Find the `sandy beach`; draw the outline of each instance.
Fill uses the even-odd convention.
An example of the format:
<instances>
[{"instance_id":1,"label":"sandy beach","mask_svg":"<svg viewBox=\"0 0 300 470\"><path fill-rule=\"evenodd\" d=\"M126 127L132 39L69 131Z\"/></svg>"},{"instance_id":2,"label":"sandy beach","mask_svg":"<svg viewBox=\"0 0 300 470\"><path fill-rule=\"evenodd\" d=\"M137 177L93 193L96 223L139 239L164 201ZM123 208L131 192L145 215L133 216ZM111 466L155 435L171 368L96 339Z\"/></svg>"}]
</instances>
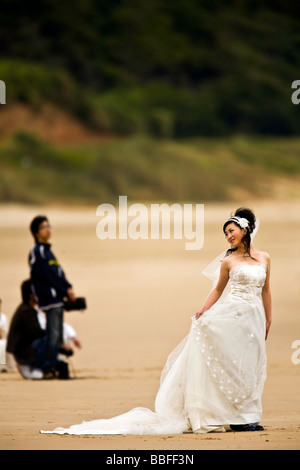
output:
<instances>
[{"instance_id":1,"label":"sandy beach","mask_svg":"<svg viewBox=\"0 0 300 470\"><path fill-rule=\"evenodd\" d=\"M186 251L184 240L98 240L96 233L97 218L96 207L38 207L11 205L0 205L0 295L4 312L10 320L20 301L20 283L29 276L27 257L33 241L28 228L33 217L38 214L47 214L53 229L53 250L73 285L76 295L86 297L88 306L86 312L68 312L64 319L74 327L83 345L70 360L70 368L73 380L30 381L22 379L16 370L0 374L0 449L31 450L61 449L76 450L102 449L109 450L169 450L240 449L287 450L300 449L300 364L292 363L293 342L300 339L300 201L256 201L249 204L261 221L254 247L270 253L272 261L271 283L273 298L273 322L267 344L268 374L263 397L264 412L262 422L265 431L251 433L191 434L160 436L63 436L39 434L40 429L51 430L58 426L66 427L84 421L115 416L138 406L154 409L154 401L159 385L161 371L168 355L189 331L191 319L209 292L211 285L201 272L211 260L227 247L222 231L222 224L236 207L232 204L205 204L204 247L197 251Z\"/></svg>"}]
</instances>

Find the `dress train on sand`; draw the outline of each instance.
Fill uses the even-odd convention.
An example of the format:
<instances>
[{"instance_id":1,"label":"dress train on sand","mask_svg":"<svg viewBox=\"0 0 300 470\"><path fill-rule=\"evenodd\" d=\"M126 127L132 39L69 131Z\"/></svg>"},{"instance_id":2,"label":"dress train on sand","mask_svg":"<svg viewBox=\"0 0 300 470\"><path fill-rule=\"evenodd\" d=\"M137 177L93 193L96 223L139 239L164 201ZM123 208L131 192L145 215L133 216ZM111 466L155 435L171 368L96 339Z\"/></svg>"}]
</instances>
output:
<instances>
[{"instance_id":1,"label":"dress train on sand","mask_svg":"<svg viewBox=\"0 0 300 470\"><path fill-rule=\"evenodd\" d=\"M193 316L190 332L169 356L162 372L160 385L155 402L155 412L139 406L121 415L108 419L99 419L74 425L69 428L57 428L52 431L40 431L46 433L84 435L111 434L146 435L180 434L186 432L203 433L213 431L224 431L229 424L246 424L260 421L262 413L261 398L266 375L265 332L265 312L262 304L261 293L266 277L266 267L261 264L250 264L242 262L231 269L229 274L228 293L197 319Z\"/></svg>"}]
</instances>

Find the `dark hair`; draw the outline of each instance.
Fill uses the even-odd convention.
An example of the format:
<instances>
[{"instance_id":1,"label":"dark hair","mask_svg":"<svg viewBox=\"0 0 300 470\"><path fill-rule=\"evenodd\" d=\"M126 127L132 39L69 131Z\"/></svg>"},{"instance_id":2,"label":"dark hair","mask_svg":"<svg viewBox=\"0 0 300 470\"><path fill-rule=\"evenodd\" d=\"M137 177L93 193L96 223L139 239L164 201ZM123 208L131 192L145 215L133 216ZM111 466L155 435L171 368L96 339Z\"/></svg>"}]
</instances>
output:
<instances>
[{"instance_id":1,"label":"dark hair","mask_svg":"<svg viewBox=\"0 0 300 470\"><path fill-rule=\"evenodd\" d=\"M38 233L40 224L45 221L49 221L48 220L46 216L38 215L40 216L36 216L32 221L30 225L30 230L34 238L36 239L36 234Z\"/></svg>"},{"instance_id":2,"label":"dark hair","mask_svg":"<svg viewBox=\"0 0 300 470\"><path fill-rule=\"evenodd\" d=\"M29 303L30 297L32 293L31 281L29 280L24 280L21 285L21 289L22 301L27 304Z\"/></svg>"},{"instance_id":3,"label":"dark hair","mask_svg":"<svg viewBox=\"0 0 300 470\"><path fill-rule=\"evenodd\" d=\"M246 232L242 240L245 250L245 254L247 254L252 258L250 251L251 238L251 234L255 228L256 218L252 210L248 208L244 208L242 207L237 209L232 217L235 217L233 216L244 218L248 220L249 224L250 225L246 228ZM224 223L223 230L224 234L227 226L231 223L235 223L235 225L239 226L238 222L233 221L229 219ZM227 250L226 256L227 256L233 252L236 251L236 248L229 248L231 249Z\"/></svg>"}]
</instances>

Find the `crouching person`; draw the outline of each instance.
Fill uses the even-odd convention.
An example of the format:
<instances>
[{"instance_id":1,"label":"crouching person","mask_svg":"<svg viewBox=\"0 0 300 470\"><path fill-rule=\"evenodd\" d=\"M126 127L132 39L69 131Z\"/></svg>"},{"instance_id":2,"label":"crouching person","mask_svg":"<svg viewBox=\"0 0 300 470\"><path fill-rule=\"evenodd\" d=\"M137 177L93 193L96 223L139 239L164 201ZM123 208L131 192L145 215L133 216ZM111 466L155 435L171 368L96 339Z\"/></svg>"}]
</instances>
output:
<instances>
[{"instance_id":1,"label":"crouching person","mask_svg":"<svg viewBox=\"0 0 300 470\"><path fill-rule=\"evenodd\" d=\"M23 282L21 286L22 302L18 307L11 320L7 340L7 352L12 354L16 362L17 367L22 376L27 379L42 379L44 376L42 368L37 367L38 363L42 364L42 359L37 356L37 351L42 349L39 345L43 343L45 336L45 332L40 326L37 316L36 303L31 290L31 282L28 280ZM37 349L35 348L36 343Z\"/></svg>"}]
</instances>

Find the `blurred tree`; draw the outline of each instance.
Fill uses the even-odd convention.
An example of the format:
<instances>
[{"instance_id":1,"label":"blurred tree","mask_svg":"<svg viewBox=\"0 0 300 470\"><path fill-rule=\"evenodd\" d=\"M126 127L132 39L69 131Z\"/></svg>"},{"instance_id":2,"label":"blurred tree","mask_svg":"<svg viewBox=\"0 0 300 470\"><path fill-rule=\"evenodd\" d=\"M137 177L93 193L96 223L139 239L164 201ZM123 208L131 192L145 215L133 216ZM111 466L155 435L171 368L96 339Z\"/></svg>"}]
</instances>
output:
<instances>
[{"instance_id":1,"label":"blurred tree","mask_svg":"<svg viewBox=\"0 0 300 470\"><path fill-rule=\"evenodd\" d=\"M18 59L66 70L82 89L99 94L110 92L115 89L138 89L141 96L141 112L146 112L144 107L149 97L149 83L160 83L162 90L172 90L174 97L172 104L168 95L164 104L159 97L158 109L151 110L152 127L157 129L157 124L185 135L202 132L254 132L291 134L300 132L295 106L291 106L290 85L298 76L300 65L300 39L298 15L299 6L297 0L229 0L221 2L216 0L152 0L146 3L135 0L74 0L70 3L53 0L31 0L30 5L22 0L2 0L0 12L0 53L2 59ZM268 115L273 117L268 122Z\"/></svg>"}]
</instances>

